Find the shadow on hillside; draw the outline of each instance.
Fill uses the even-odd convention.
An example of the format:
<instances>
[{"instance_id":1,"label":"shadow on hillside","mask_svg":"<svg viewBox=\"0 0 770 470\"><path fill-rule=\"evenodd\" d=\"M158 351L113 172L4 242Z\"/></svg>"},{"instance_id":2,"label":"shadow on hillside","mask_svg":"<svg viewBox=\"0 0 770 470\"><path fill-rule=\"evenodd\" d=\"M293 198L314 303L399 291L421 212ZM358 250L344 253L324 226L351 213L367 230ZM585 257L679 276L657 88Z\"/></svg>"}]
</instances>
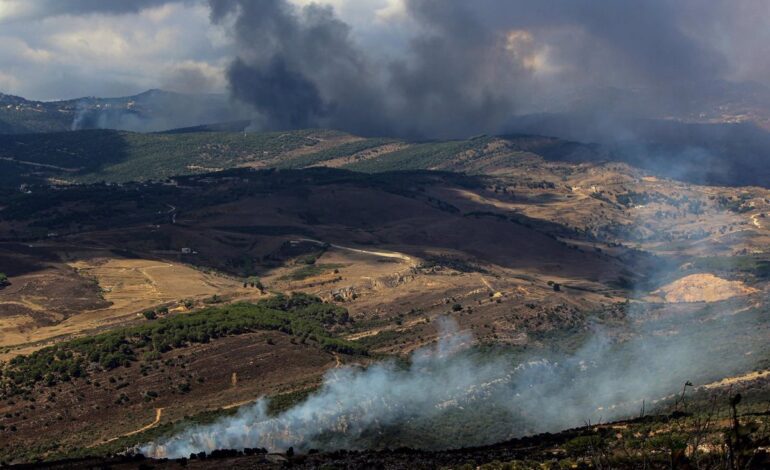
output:
<instances>
[{"instance_id":1,"label":"shadow on hillside","mask_svg":"<svg viewBox=\"0 0 770 470\"><path fill-rule=\"evenodd\" d=\"M214 174L178 177L176 186L157 183L139 183L117 186L97 185L41 190L1 211L1 220L28 221L30 229L20 234L0 234L7 241L33 241L45 239L51 244L100 247L98 251L111 250L120 257L144 256L211 267L237 275L262 275L285 259L279 248L290 241L309 238L352 248L380 247L423 259L433 250L512 269L612 283L627 272L627 266L636 262L632 253L622 262L603 253L566 244L557 238L581 239L580 233L557 223L499 209L491 204L468 199L461 202L444 200L431 189L442 188L477 191L488 185L484 177L442 172L422 171L370 174L322 168L304 170L230 170ZM199 252L195 255L182 253L183 247Z\"/></svg>"},{"instance_id":2,"label":"shadow on hillside","mask_svg":"<svg viewBox=\"0 0 770 470\"><path fill-rule=\"evenodd\" d=\"M627 163L662 176L697 184L740 186L751 185L767 187L770 180L770 133L752 123L688 123L666 120L617 120L610 124L595 117L564 114L545 114L521 117L510 124L510 129L515 132L545 135L595 144L583 144L542 137L540 145L533 151L550 160L578 162L614 161Z\"/></svg>"},{"instance_id":3,"label":"shadow on hillside","mask_svg":"<svg viewBox=\"0 0 770 470\"><path fill-rule=\"evenodd\" d=\"M28 170L25 174L20 175L20 184L33 176L67 180L79 176L98 171L105 166L124 161L129 157L129 147L122 132L111 130L85 130L79 131L40 134L0 135L0 146L3 150L3 156L18 162L19 166Z\"/></svg>"}]
</instances>

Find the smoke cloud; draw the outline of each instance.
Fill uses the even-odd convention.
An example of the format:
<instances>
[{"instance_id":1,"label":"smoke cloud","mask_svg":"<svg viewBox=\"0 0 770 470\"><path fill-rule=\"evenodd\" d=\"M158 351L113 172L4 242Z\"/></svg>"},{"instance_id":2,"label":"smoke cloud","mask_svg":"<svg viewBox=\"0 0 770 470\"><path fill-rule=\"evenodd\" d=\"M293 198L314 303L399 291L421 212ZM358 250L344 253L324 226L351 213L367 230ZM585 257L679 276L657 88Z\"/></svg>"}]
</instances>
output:
<instances>
[{"instance_id":1,"label":"smoke cloud","mask_svg":"<svg viewBox=\"0 0 770 470\"><path fill-rule=\"evenodd\" d=\"M543 112L569 116L569 124L598 129L599 142L624 136L643 141L645 136L624 117L709 122L748 120L770 129L770 54L766 53L770 30L764 26L770 16L770 4L762 0L727 1L667 0L598 2L587 0L477 0L223 0L141 0L132 2L104 0L0 0L0 16L6 41L4 71L16 93L38 94L38 98L93 95L99 88L126 94L157 86L191 93L229 88L233 96L253 109L255 129L330 127L359 134L425 138L449 138L526 130L513 117ZM156 53L178 64L197 64L197 69L178 74L169 71L169 60L150 62L142 51L157 49ZM105 26L93 33L84 29L83 19ZM571 130L563 126L551 133L565 137Z\"/></svg>"},{"instance_id":2,"label":"smoke cloud","mask_svg":"<svg viewBox=\"0 0 770 470\"><path fill-rule=\"evenodd\" d=\"M129 97L109 99L85 98L78 101L71 126L71 130L92 129L114 129L141 132L153 132L197 126L201 124L222 123L246 119L250 116L250 111L240 104L231 102L226 95L212 94L189 94L169 92L158 90L152 90L138 95Z\"/></svg>"},{"instance_id":3,"label":"smoke cloud","mask_svg":"<svg viewBox=\"0 0 770 470\"><path fill-rule=\"evenodd\" d=\"M562 429L638 413L645 399L647 403L678 393L686 380L707 379L737 368L750 366L753 361L742 348L732 345L734 353L719 352L709 333L671 335L671 330L685 325L665 321L655 327L668 331L668 337L645 326L632 326L633 339L622 341L600 329L574 355L519 358L506 354L483 354L469 348L473 341L471 336L458 330L453 322L444 319L440 339L434 347L416 351L408 368L389 362L376 364L366 369L350 367L328 371L321 389L299 405L272 418L268 414L265 399L244 408L236 415L209 425L196 427L165 440L143 446L137 450L147 456L179 458L220 449L265 448L270 451L299 450L371 449L404 446L438 449L487 444L522 435ZM735 320L713 319L713 330L725 333ZM632 318L631 326L644 318Z\"/></svg>"},{"instance_id":4,"label":"smoke cloud","mask_svg":"<svg viewBox=\"0 0 770 470\"><path fill-rule=\"evenodd\" d=\"M688 118L732 98L723 83L736 79L770 79L760 67L745 68L737 62L738 40L727 46L715 36L721 18L730 17L730 29L750 21L749 12L770 14L770 10L754 3L739 12L729 8L733 3L718 1L706 9L700 2L661 0L646 2L619 1L608 4L588 1L546 0L542 2L485 0L470 3L459 0L403 0L402 29L361 38L351 26L342 21L331 7L314 4L299 7L287 0L210 0L213 22L230 31L238 53L227 74L233 96L254 106L264 127L281 128L312 125L342 129L357 133L439 138L499 132L509 128L512 115L542 112L577 112L612 123L620 116L663 118L672 116ZM743 34L741 41L751 43L759 39Z\"/></svg>"}]
</instances>

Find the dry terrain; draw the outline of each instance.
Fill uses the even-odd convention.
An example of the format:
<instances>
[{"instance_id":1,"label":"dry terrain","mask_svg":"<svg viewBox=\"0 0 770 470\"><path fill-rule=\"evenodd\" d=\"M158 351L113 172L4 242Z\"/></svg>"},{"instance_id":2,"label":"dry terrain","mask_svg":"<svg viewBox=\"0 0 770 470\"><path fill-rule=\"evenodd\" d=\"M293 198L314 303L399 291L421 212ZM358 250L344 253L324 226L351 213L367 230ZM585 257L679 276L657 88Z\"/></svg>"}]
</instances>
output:
<instances>
[{"instance_id":1,"label":"dry terrain","mask_svg":"<svg viewBox=\"0 0 770 470\"><path fill-rule=\"evenodd\" d=\"M767 307L770 233L764 214L770 213L770 191L762 188L709 187L661 179L623 164L552 162L496 138L481 147L426 166L440 171L365 174L327 168L384 161L405 148L395 142L314 163L306 170L232 170L210 175L177 177L165 182L41 189L0 212L0 269L10 282L0 289L0 361L28 354L45 347L118 327L154 324L144 313L157 310L163 319L185 316L206 306L271 298L280 293L305 292L347 309L351 322L325 326L328 334L365 346L368 358L343 356L278 331L259 331L179 346L156 360L136 362L107 371L92 363L88 377L48 386L40 382L27 396L0 399L0 460L17 458L17 448L45 457L140 437L198 414L243 405L263 395L277 395L313 388L328 369L350 362L365 362L391 356L400 358L439 339L435 320L448 315L473 336L479 349L576 351L599 324L621 342L635 336L638 325L656 322L654 334L662 338L689 334L675 319L686 318L695 326L728 318L754 318ZM748 350L739 354L767 362L765 323L737 326L733 333ZM313 147L317 151L360 142L340 134ZM302 147L284 156L288 159L309 156Z\"/></svg>"},{"instance_id":2,"label":"dry terrain","mask_svg":"<svg viewBox=\"0 0 770 470\"><path fill-rule=\"evenodd\" d=\"M167 353L160 360L149 366L138 366L93 374L88 380L63 383L53 387L40 386L33 393L31 401L6 400L0 402L0 419L10 439L4 439L0 445L0 455L12 456L22 447L28 455L31 449L38 448L41 456L72 447L92 447L107 443L114 439L131 435L147 426L175 422L202 412L246 404L266 395L275 395L313 387L319 382L324 372L337 364L333 356L308 345L300 344L280 333L257 332ZM157 421L158 409L163 409Z\"/></svg>"}]
</instances>

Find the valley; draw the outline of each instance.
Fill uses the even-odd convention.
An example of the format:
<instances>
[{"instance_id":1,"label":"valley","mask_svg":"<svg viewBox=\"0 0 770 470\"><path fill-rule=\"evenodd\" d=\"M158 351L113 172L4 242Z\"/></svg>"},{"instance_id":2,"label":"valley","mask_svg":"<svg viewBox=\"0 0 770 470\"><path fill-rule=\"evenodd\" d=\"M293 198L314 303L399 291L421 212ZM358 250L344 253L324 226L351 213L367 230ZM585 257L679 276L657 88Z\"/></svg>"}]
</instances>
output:
<instances>
[{"instance_id":1,"label":"valley","mask_svg":"<svg viewBox=\"0 0 770 470\"><path fill-rule=\"evenodd\" d=\"M325 130L292 133L239 136L255 146L227 160L182 149L186 164L157 171L132 157L112 167L101 166L100 153L74 154L70 172L38 157L40 165L3 188L8 196L0 213L0 258L9 283L0 290L0 360L6 361L5 397L0 402L4 441L0 460L23 461L34 455L45 459L113 453L243 412L263 395L287 409L326 385L336 367L369 368L383 361L404 361L443 342L440 326L448 317L472 337L471 350L514 364L533 358L581 357L601 330L627 361L637 361L636 340L659 337L658 350L675 357L696 351L703 360L684 365L669 357L669 370L646 395L650 403L690 379L699 386L769 367L768 330L762 314L766 306L770 260L768 228L758 223L770 209L770 191L763 188L704 186L662 178L628 165L615 163L569 163L545 158L537 152L570 151L571 146L548 138L483 138L460 143L410 144L358 138ZM288 293L304 293L345 310L339 323L320 323L312 333L268 329L263 323L212 337L180 336L169 350L156 349L144 339L120 339L97 358L80 351L82 341L189 321L214 310L261 303ZM544 416L535 421L506 412L474 441L453 432L462 406L433 424L414 422L384 441L396 447L428 425L446 429L421 447L489 444L522 435L562 429ZM65 376L46 365L32 384L15 383L13 364L60 350L61 357L80 358ZM622 418L636 398L622 406L602 397L592 405ZM489 393L496 397L518 382L493 376ZM90 183L120 168L135 168L106 183ZM195 136L201 142L237 138L232 133ZM328 349L336 340L356 347L343 352ZM575 425L597 411L586 409L569 424ZM655 370L658 358L651 356L644 368ZM728 346L738 336L745 348ZM104 357L125 354L114 363ZM637 396L622 387L621 396Z\"/></svg>"}]
</instances>

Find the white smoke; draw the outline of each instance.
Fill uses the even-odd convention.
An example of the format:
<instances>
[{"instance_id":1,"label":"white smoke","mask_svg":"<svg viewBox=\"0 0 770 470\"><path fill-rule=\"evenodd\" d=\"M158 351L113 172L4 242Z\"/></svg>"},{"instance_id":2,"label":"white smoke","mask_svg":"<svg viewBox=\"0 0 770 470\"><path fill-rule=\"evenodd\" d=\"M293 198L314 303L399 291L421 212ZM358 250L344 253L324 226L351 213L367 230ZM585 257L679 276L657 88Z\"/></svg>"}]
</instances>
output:
<instances>
[{"instance_id":1,"label":"white smoke","mask_svg":"<svg viewBox=\"0 0 770 470\"><path fill-rule=\"evenodd\" d=\"M320 390L302 403L274 417L268 416L266 399L241 409L238 414L208 425L195 427L165 440L143 446L137 450L146 456L176 458L221 449L265 448L276 453L292 447L299 452L311 450L362 449L403 446L437 449L486 444L538 432L556 431L593 422L624 417L637 413L645 399L649 403L678 392L684 382L723 373L729 368L746 367L750 360L738 346L734 348L739 362L713 357L708 340L696 335L672 338L637 329L634 339L618 342L599 330L576 354L557 358L520 360L504 354L485 354L469 348L473 341L469 334L460 332L452 321L440 321L442 336L436 346L416 351L408 368L389 361L366 368L348 367L329 371Z\"/></svg>"},{"instance_id":2,"label":"white smoke","mask_svg":"<svg viewBox=\"0 0 770 470\"><path fill-rule=\"evenodd\" d=\"M423 349L414 354L411 365L405 370L392 362L376 364L364 370L352 367L331 370L326 376L322 388L303 403L273 418L268 417L266 400L260 400L253 406L245 407L235 416L207 426L197 427L163 442L145 446L140 451L147 456L185 457L193 453L223 449L265 448L275 451L293 447L297 450L315 448L346 448L371 429L396 424L405 419L439 413L443 404L472 392L478 385L498 378L503 367L499 363L475 364L458 352L470 346L473 339L466 333L458 332L454 323L443 321L441 339L435 348Z\"/></svg>"}]
</instances>

